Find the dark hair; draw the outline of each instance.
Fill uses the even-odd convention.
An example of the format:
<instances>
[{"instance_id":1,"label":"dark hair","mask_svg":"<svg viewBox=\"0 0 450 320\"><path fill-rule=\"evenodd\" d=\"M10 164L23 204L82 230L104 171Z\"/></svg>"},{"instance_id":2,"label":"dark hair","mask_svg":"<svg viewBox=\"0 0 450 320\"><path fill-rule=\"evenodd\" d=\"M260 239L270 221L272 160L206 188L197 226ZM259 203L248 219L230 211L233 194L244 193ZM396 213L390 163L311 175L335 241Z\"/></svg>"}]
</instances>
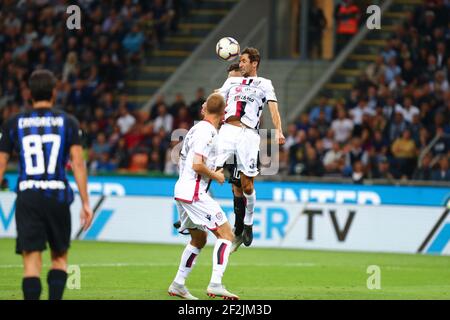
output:
<instances>
[{"instance_id":1,"label":"dark hair","mask_svg":"<svg viewBox=\"0 0 450 320\"><path fill-rule=\"evenodd\" d=\"M231 64L229 67L228 65L227 72L236 71L240 71L239 63L235 63Z\"/></svg>"},{"instance_id":2,"label":"dark hair","mask_svg":"<svg viewBox=\"0 0 450 320\"><path fill-rule=\"evenodd\" d=\"M36 102L39 101L52 101L53 90L56 85L56 78L52 72L48 70L43 69L41 70L37 70L32 73L29 79L29 88L31 92L32 100Z\"/></svg>"},{"instance_id":3,"label":"dark hair","mask_svg":"<svg viewBox=\"0 0 450 320\"><path fill-rule=\"evenodd\" d=\"M250 57L249 58L250 62L258 62L257 68L259 68L261 59L259 51L255 48L251 47L247 47L242 51L241 55L246 54Z\"/></svg>"}]
</instances>

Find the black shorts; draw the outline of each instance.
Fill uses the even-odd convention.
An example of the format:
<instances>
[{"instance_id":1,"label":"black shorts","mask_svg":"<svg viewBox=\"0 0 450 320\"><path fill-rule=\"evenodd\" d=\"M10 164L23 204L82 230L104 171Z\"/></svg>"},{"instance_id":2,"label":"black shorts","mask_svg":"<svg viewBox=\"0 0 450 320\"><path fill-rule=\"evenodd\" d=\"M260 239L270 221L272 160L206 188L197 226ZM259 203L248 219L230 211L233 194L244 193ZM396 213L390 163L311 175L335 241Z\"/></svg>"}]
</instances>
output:
<instances>
[{"instance_id":1,"label":"black shorts","mask_svg":"<svg viewBox=\"0 0 450 320\"><path fill-rule=\"evenodd\" d=\"M16 201L16 210L15 214L17 231L16 250L16 254L22 254L22 252L43 251L47 248L46 243L48 242L52 251L63 253L67 251L70 245L71 223L70 204L63 202L58 202L55 198L45 197L41 192L35 191L19 192Z\"/></svg>"}]
</instances>

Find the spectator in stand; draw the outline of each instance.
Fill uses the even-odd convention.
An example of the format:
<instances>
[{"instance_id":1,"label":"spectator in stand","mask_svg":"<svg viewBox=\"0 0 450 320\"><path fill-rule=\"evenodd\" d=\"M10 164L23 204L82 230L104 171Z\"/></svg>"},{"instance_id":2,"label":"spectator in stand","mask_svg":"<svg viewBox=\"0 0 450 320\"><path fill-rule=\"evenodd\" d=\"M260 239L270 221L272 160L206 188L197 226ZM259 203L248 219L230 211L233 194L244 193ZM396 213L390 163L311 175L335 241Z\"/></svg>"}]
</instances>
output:
<instances>
[{"instance_id":1,"label":"spectator in stand","mask_svg":"<svg viewBox=\"0 0 450 320\"><path fill-rule=\"evenodd\" d=\"M329 127L329 123L326 118L326 115L324 110L321 110L317 119L315 125L317 128L321 137L323 137L325 136L327 132Z\"/></svg>"},{"instance_id":2,"label":"spectator in stand","mask_svg":"<svg viewBox=\"0 0 450 320\"><path fill-rule=\"evenodd\" d=\"M395 140L392 146L392 150L391 151L393 155L396 168L396 170L400 173L400 177L410 178L414 170L415 165L418 154L418 150L414 141L411 137L411 132L407 129L403 131L402 135Z\"/></svg>"},{"instance_id":3,"label":"spectator in stand","mask_svg":"<svg viewBox=\"0 0 450 320\"><path fill-rule=\"evenodd\" d=\"M332 149L333 144L335 141L334 135L335 136L333 129L328 129L325 136L323 138L322 136L323 146L326 151Z\"/></svg>"},{"instance_id":4,"label":"spectator in stand","mask_svg":"<svg viewBox=\"0 0 450 320\"><path fill-rule=\"evenodd\" d=\"M97 136L97 137L93 143L92 148L92 150L95 156L98 156L102 154L103 153L108 153L110 150L110 146L107 142L105 134L102 132L100 132Z\"/></svg>"},{"instance_id":5,"label":"spectator in stand","mask_svg":"<svg viewBox=\"0 0 450 320\"><path fill-rule=\"evenodd\" d=\"M401 105L398 104L393 96L394 95L389 94L383 107L383 114L385 118L389 121L393 121L395 117L395 111L401 109Z\"/></svg>"},{"instance_id":6,"label":"spectator in stand","mask_svg":"<svg viewBox=\"0 0 450 320\"><path fill-rule=\"evenodd\" d=\"M184 97L182 93L177 93L175 96L175 100L172 104L169 109L169 113L174 117L176 117L178 113L179 110L184 107L187 107Z\"/></svg>"},{"instance_id":7,"label":"spectator in stand","mask_svg":"<svg viewBox=\"0 0 450 320\"><path fill-rule=\"evenodd\" d=\"M373 118L372 119L371 128L374 130L384 131L388 124L388 122L383 113L383 106L381 105L377 105L375 109L375 114Z\"/></svg>"},{"instance_id":8,"label":"spectator in stand","mask_svg":"<svg viewBox=\"0 0 450 320\"><path fill-rule=\"evenodd\" d=\"M119 169L127 169L129 165L130 157L129 149L128 149L126 144L126 140L122 137L118 141L114 148L110 153L114 155L115 161L116 162Z\"/></svg>"},{"instance_id":9,"label":"spectator in stand","mask_svg":"<svg viewBox=\"0 0 450 320\"><path fill-rule=\"evenodd\" d=\"M358 160L353 164L352 173L352 179L355 184L362 184L364 179L366 178L365 169L364 165L363 165L362 161Z\"/></svg>"},{"instance_id":10,"label":"spectator in stand","mask_svg":"<svg viewBox=\"0 0 450 320\"><path fill-rule=\"evenodd\" d=\"M306 176L314 176L319 177L323 175L324 173L324 168L322 163L319 159L317 152L313 146L307 145L306 148L306 155L304 163L304 166L300 174Z\"/></svg>"},{"instance_id":11,"label":"spectator in stand","mask_svg":"<svg viewBox=\"0 0 450 320\"><path fill-rule=\"evenodd\" d=\"M407 85L406 81L403 80L401 74L397 74L394 78L389 84L389 89L391 96L395 97L397 99L401 98L405 89Z\"/></svg>"},{"instance_id":12,"label":"spectator in stand","mask_svg":"<svg viewBox=\"0 0 450 320\"><path fill-rule=\"evenodd\" d=\"M352 171L356 162L361 162L362 165L365 171L365 168L368 164L369 160L369 156L367 152L367 151L362 148L362 142L361 138L357 137L354 137L351 142L349 150L346 154L345 165L345 170L347 174Z\"/></svg>"},{"instance_id":13,"label":"spectator in stand","mask_svg":"<svg viewBox=\"0 0 450 320\"><path fill-rule=\"evenodd\" d=\"M445 42L440 42L437 44L436 55L437 63L437 67L441 70L443 70L446 66L449 56L450 57L447 49L446 46Z\"/></svg>"},{"instance_id":14,"label":"spectator in stand","mask_svg":"<svg viewBox=\"0 0 450 320\"><path fill-rule=\"evenodd\" d=\"M126 107L126 106L120 106L119 109L119 115L120 115L117 121L117 125L118 125L120 129L120 133L123 135L127 134L132 127L136 122L136 120L134 116L132 116Z\"/></svg>"},{"instance_id":15,"label":"spectator in stand","mask_svg":"<svg viewBox=\"0 0 450 320\"><path fill-rule=\"evenodd\" d=\"M337 142L342 144L346 142L351 136L353 129L354 126L353 121L348 118L345 109L341 108L337 110L338 118L334 120L333 121L331 125L332 131L333 129L335 139Z\"/></svg>"},{"instance_id":16,"label":"spectator in stand","mask_svg":"<svg viewBox=\"0 0 450 320\"><path fill-rule=\"evenodd\" d=\"M445 72L440 70L435 73L435 76L430 83L430 90L436 94L437 95L441 95L449 91L449 83L447 79L446 80Z\"/></svg>"},{"instance_id":17,"label":"spectator in stand","mask_svg":"<svg viewBox=\"0 0 450 320\"><path fill-rule=\"evenodd\" d=\"M163 0L153 0L153 5L150 10L152 14L152 17L154 21L155 28L157 40L159 44L162 44L168 27L170 24L170 18L169 13L167 9L164 4Z\"/></svg>"},{"instance_id":18,"label":"spectator in stand","mask_svg":"<svg viewBox=\"0 0 450 320\"><path fill-rule=\"evenodd\" d=\"M439 71L436 58L433 54L429 54L428 57L427 61L427 65L424 71L424 78L428 81L432 81L436 72Z\"/></svg>"},{"instance_id":19,"label":"spectator in stand","mask_svg":"<svg viewBox=\"0 0 450 320\"><path fill-rule=\"evenodd\" d=\"M99 159L96 160L92 162L90 167L91 171L95 172L99 172L110 173L116 170L117 169L117 165L110 157L109 153L105 152L100 155Z\"/></svg>"},{"instance_id":20,"label":"spectator in stand","mask_svg":"<svg viewBox=\"0 0 450 320\"><path fill-rule=\"evenodd\" d=\"M161 94L156 97L156 102L151 106L150 111L150 116L151 120L155 120L158 115L158 107L161 103L162 104L166 105L165 98L165 96Z\"/></svg>"},{"instance_id":21,"label":"spectator in stand","mask_svg":"<svg viewBox=\"0 0 450 320\"><path fill-rule=\"evenodd\" d=\"M401 78L407 83L405 84L415 84L417 83L418 75L417 68L414 67L413 62L412 60L408 59L404 61L402 70L401 74Z\"/></svg>"},{"instance_id":22,"label":"spectator in stand","mask_svg":"<svg viewBox=\"0 0 450 320\"><path fill-rule=\"evenodd\" d=\"M403 118L407 123L411 123L413 119L414 115L416 115L420 114L420 111L416 106L412 105L413 101L411 97L410 96L406 96L403 100L403 107L399 107L399 111L403 114Z\"/></svg>"},{"instance_id":23,"label":"spectator in stand","mask_svg":"<svg viewBox=\"0 0 450 320\"><path fill-rule=\"evenodd\" d=\"M420 148L421 146L421 138L420 140L421 131L423 128L423 126L421 122L420 121L420 114L414 114L411 122L408 127L411 132L412 139L413 139L417 147Z\"/></svg>"},{"instance_id":24,"label":"spectator in stand","mask_svg":"<svg viewBox=\"0 0 450 320\"><path fill-rule=\"evenodd\" d=\"M149 158L147 153L140 151L136 151L138 152L133 153L130 158L130 165L128 169L129 172L136 173L142 173L147 172L149 163Z\"/></svg>"},{"instance_id":25,"label":"spectator in stand","mask_svg":"<svg viewBox=\"0 0 450 320\"><path fill-rule=\"evenodd\" d=\"M325 169L326 175L341 175L344 169L345 164L344 155L343 151L338 142L334 142L331 150L327 151L324 157L323 162Z\"/></svg>"},{"instance_id":26,"label":"spectator in stand","mask_svg":"<svg viewBox=\"0 0 450 320\"><path fill-rule=\"evenodd\" d=\"M290 123L288 126L287 131L286 140L285 144L281 147L283 151L288 152L291 146L292 146L296 143L296 139L297 129L295 123Z\"/></svg>"},{"instance_id":27,"label":"spectator in stand","mask_svg":"<svg viewBox=\"0 0 450 320\"><path fill-rule=\"evenodd\" d=\"M388 138L390 142L392 142L396 139L401 136L403 132L407 129L407 123L404 121L403 114L402 110L398 108L399 109L396 108L394 116L394 121L389 125L388 130Z\"/></svg>"},{"instance_id":28,"label":"spectator in stand","mask_svg":"<svg viewBox=\"0 0 450 320\"><path fill-rule=\"evenodd\" d=\"M363 120L365 115L369 116L373 116L375 115L375 111L368 106L368 102L367 98L363 96L364 97L360 97L358 105L354 108L355 109L350 110L350 114L352 117L352 121L354 125L353 135L360 136L362 132L363 126Z\"/></svg>"},{"instance_id":29,"label":"spectator in stand","mask_svg":"<svg viewBox=\"0 0 450 320\"><path fill-rule=\"evenodd\" d=\"M336 30L336 45L335 54L338 54L341 50L350 40L358 31L359 22L360 18L360 9L354 4L352 0L344 0L335 8Z\"/></svg>"},{"instance_id":30,"label":"spectator in stand","mask_svg":"<svg viewBox=\"0 0 450 320\"><path fill-rule=\"evenodd\" d=\"M309 115L307 112L305 112L301 114L295 124L296 124L297 131L303 131L307 132L310 126Z\"/></svg>"},{"instance_id":31,"label":"spectator in stand","mask_svg":"<svg viewBox=\"0 0 450 320\"><path fill-rule=\"evenodd\" d=\"M203 104L206 100L205 96L205 92L203 88L198 88L196 92L196 99L190 104L189 108L189 112L191 116L192 119L196 120L200 120L202 117L200 111L201 113L202 106Z\"/></svg>"},{"instance_id":32,"label":"spectator in stand","mask_svg":"<svg viewBox=\"0 0 450 320\"><path fill-rule=\"evenodd\" d=\"M142 142L145 138L144 133L140 124L135 124L124 137L128 148L131 149L137 148Z\"/></svg>"},{"instance_id":33,"label":"spectator in stand","mask_svg":"<svg viewBox=\"0 0 450 320\"><path fill-rule=\"evenodd\" d=\"M315 59L322 59L322 42L323 32L327 25L327 21L323 12L321 8L318 5L316 0L314 3L311 3L309 14L308 36L308 40L309 44L308 47L310 51L309 53L309 57Z\"/></svg>"},{"instance_id":34,"label":"spectator in stand","mask_svg":"<svg viewBox=\"0 0 450 320\"><path fill-rule=\"evenodd\" d=\"M323 96L319 98L319 103L317 106L313 107L310 113L309 114L309 119L310 123L315 123L319 117L320 112L323 111L325 114L325 119L328 123L332 120L333 108L332 106L328 104L328 98L324 96Z\"/></svg>"},{"instance_id":35,"label":"spectator in stand","mask_svg":"<svg viewBox=\"0 0 450 320\"><path fill-rule=\"evenodd\" d=\"M154 123L154 133L157 133L162 127L165 131L165 132L169 133L172 131L173 125L173 116L168 113L167 108L164 104L160 104L158 107L158 115L155 120Z\"/></svg>"},{"instance_id":36,"label":"spectator in stand","mask_svg":"<svg viewBox=\"0 0 450 320\"><path fill-rule=\"evenodd\" d=\"M164 174L169 175L176 175L178 172L178 165L179 155L174 152L174 149L178 142L173 140L170 144L169 148L167 150L165 155Z\"/></svg>"},{"instance_id":37,"label":"spectator in stand","mask_svg":"<svg viewBox=\"0 0 450 320\"><path fill-rule=\"evenodd\" d=\"M163 170L164 162L163 164L161 160L160 153L157 151L152 151L150 154L150 160L148 166L148 170L151 171L165 171Z\"/></svg>"},{"instance_id":38,"label":"spectator in stand","mask_svg":"<svg viewBox=\"0 0 450 320\"><path fill-rule=\"evenodd\" d=\"M178 110L173 122L173 129L177 129L182 127L183 124L188 124L186 125L190 128L193 124L193 120L190 115L188 109L185 105L182 105Z\"/></svg>"},{"instance_id":39,"label":"spectator in stand","mask_svg":"<svg viewBox=\"0 0 450 320\"><path fill-rule=\"evenodd\" d=\"M372 171L372 178L377 179L379 179L394 180L395 178L391 171L390 167L390 163L386 157L381 157Z\"/></svg>"},{"instance_id":40,"label":"spectator in stand","mask_svg":"<svg viewBox=\"0 0 450 320\"><path fill-rule=\"evenodd\" d=\"M383 49L380 54L383 57L384 63L388 63L392 58L396 58L397 57L397 53L395 49L394 48L394 40L392 39L388 39L390 40L387 40Z\"/></svg>"},{"instance_id":41,"label":"spectator in stand","mask_svg":"<svg viewBox=\"0 0 450 320\"><path fill-rule=\"evenodd\" d=\"M442 127L438 127L435 136L439 138L438 139L435 143L432 148L432 151L433 155L438 155L442 156L448 153L450 149L450 136L445 134L444 130Z\"/></svg>"},{"instance_id":42,"label":"spectator in stand","mask_svg":"<svg viewBox=\"0 0 450 320\"><path fill-rule=\"evenodd\" d=\"M380 77L385 75L386 70L386 66L384 62L384 59L382 55L378 55L374 63L373 61L366 69L366 74L369 80L373 83L377 83Z\"/></svg>"},{"instance_id":43,"label":"spectator in stand","mask_svg":"<svg viewBox=\"0 0 450 320\"><path fill-rule=\"evenodd\" d=\"M391 57L388 61L385 73L385 80L387 83L391 83L397 75L401 75L401 68L397 65L397 61L395 57Z\"/></svg>"},{"instance_id":44,"label":"spectator in stand","mask_svg":"<svg viewBox=\"0 0 450 320\"><path fill-rule=\"evenodd\" d=\"M83 79L77 79L75 82L73 87L69 95L68 100L68 104L73 108L73 112L79 117L83 117L85 112L87 108L90 103L90 97L84 83Z\"/></svg>"},{"instance_id":45,"label":"spectator in stand","mask_svg":"<svg viewBox=\"0 0 450 320\"><path fill-rule=\"evenodd\" d=\"M128 62L139 62L141 58L143 46L145 39L144 35L141 31L139 26L136 23L132 28L130 32L126 35L122 42L122 44L126 51L128 55Z\"/></svg>"},{"instance_id":46,"label":"spectator in stand","mask_svg":"<svg viewBox=\"0 0 450 320\"><path fill-rule=\"evenodd\" d=\"M67 57L66 62L65 62L63 70L63 75L62 79L63 83L68 81L73 82L73 79L76 75L76 71L78 68L78 59L77 54L74 50L67 55Z\"/></svg>"},{"instance_id":47,"label":"spectator in stand","mask_svg":"<svg viewBox=\"0 0 450 320\"><path fill-rule=\"evenodd\" d=\"M297 175L301 173L303 167L302 163L306 160L306 140L307 136L304 130L302 130L297 132L296 140L295 144L293 144L289 150L289 174L297 174Z\"/></svg>"},{"instance_id":48,"label":"spectator in stand","mask_svg":"<svg viewBox=\"0 0 450 320\"><path fill-rule=\"evenodd\" d=\"M416 168L413 174L412 180L416 180L425 180L423 181L431 180L433 172L431 166L432 158L432 154L428 153L423 156L420 166L420 167Z\"/></svg>"}]
</instances>

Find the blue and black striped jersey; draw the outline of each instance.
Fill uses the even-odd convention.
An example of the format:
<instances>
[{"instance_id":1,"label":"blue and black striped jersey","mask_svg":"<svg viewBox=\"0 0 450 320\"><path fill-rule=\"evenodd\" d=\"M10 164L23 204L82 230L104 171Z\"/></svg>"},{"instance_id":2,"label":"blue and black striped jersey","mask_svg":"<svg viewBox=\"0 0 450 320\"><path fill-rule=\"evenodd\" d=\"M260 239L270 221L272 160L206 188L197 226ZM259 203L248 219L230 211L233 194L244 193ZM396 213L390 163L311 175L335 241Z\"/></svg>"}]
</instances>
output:
<instances>
[{"instance_id":1,"label":"blue and black striped jersey","mask_svg":"<svg viewBox=\"0 0 450 320\"><path fill-rule=\"evenodd\" d=\"M71 203L73 199L73 192L66 178L65 167L70 155L70 146L81 144L80 137L81 133L78 122L74 117L62 111L48 108L43 108L19 113L11 118L4 124L0 140L0 151L11 154L15 149L19 156L19 176L16 189L17 193L29 190L42 192L45 196L55 198L61 202Z\"/></svg>"}]
</instances>

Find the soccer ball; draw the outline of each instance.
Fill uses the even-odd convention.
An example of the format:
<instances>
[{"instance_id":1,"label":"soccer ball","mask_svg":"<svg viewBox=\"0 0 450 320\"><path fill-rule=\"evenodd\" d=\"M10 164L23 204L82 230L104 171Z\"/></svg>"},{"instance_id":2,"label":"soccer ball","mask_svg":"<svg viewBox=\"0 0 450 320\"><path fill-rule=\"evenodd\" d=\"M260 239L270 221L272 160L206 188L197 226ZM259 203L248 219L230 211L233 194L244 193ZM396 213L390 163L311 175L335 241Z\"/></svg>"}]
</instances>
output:
<instances>
[{"instance_id":1,"label":"soccer ball","mask_svg":"<svg viewBox=\"0 0 450 320\"><path fill-rule=\"evenodd\" d=\"M226 61L230 61L234 59L239 55L240 51L240 47L238 41L233 38L229 37L224 37L219 40L216 45L216 53L218 57Z\"/></svg>"}]
</instances>

